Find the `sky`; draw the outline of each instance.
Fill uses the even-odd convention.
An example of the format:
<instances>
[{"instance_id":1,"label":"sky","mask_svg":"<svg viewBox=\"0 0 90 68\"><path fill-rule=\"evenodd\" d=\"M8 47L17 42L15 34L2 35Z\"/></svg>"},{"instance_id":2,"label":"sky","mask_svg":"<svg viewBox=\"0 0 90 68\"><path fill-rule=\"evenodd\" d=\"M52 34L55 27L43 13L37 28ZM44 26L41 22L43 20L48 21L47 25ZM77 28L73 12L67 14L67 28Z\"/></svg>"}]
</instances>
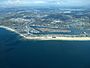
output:
<instances>
[{"instance_id":1,"label":"sky","mask_svg":"<svg viewBox=\"0 0 90 68\"><path fill-rule=\"evenodd\" d=\"M52 5L55 6L53 5L60 6L76 6L74 7L81 6L90 6L90 0L0 0L0 6L5 6L3 7L7 6L5 7L10 6L33 6L37 5L35 6L40 5L38 6L48 5L48 6Z\"/></svg>"}]
</instances>

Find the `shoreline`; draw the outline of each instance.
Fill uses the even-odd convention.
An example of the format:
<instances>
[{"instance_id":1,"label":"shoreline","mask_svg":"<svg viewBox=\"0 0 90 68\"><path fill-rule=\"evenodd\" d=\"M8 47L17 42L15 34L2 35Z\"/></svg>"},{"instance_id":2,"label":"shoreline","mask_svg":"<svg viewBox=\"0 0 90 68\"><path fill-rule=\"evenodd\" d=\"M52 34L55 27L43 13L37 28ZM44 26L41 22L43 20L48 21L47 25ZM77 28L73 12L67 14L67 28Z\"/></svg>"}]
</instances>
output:
<instances>
[{"instance_id":1,"label":"shoreline","mask_svg":"<svg viewBox=\"0 0 90 68\"><path fill-rule=\"evenodd\" d=\"M65 41L63 40L68 41L90 41L90 37L59 37L55 38L49 37L25 37L25 39L30 40L61 40Z\"/></svg>"},{"instance_id":2,"label":"shoreline","mask_svg":"<svg viewBox=\"0 0 90 68\"><path fill-rule=\"evenodd\" d=\"M90 37L54 37L56 38L48 37L42 37L44 36L40 37L35 37L27 36L27 37L22 34L19 33L13 29L10 28L5 26L0 26L0 28L3 28L10 31L14 32L18 34L26 40L61 40L74 41L90 41Z\"/></svg>"},{"instance_id":3,"label":"shoreline","mask_svg":"<svg viewBox=\"0 0 90 68\"><path fill-rule=\"evenodd\" d=\"M14 32L23 37L25 36L19 33L15 30L11 28L4 26L0 26L0 28L3 28L9 31Z\"/></svg>"}]
</instances>

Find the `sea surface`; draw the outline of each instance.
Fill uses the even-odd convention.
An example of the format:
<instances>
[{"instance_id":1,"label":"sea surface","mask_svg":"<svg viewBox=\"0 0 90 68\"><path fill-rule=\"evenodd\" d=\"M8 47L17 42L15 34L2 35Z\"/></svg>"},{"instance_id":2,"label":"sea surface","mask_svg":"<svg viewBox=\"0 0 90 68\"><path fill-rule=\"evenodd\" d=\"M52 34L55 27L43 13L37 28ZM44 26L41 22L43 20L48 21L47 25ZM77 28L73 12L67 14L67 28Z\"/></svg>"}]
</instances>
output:
<instances>
[{"instance_id":1,"label":"sea surface","mask_svg":"<svg viewBox=\"0 0 90 68\"><path fill-rule=\"evenodd\" d=\"M60 40L54 41L55 40L51 41L43 41L37 40L39 41L35 40L26 40L21 37L17 34L13 32L6 30L2 28L0 28L0 68L90 68L90 41L64 41Z\"/></svg>"}]
</instances>

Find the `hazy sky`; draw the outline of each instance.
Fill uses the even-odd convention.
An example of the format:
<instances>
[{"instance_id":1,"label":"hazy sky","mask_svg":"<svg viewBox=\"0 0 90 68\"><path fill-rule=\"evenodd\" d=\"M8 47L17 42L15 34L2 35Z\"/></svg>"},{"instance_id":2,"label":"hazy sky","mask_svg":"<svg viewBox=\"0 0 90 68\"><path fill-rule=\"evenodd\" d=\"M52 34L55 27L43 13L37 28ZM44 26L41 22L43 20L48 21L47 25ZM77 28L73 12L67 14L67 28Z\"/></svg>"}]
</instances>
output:
<instances>
[{"instance_id":1,"label":"hazy sky","mask_svg":"<svg viewBox=\"0 0 90 68\"><path fill-rule=\"evenodd\" d=\"M0 0L0 6L29 6L40 5L41 6L46 5L50 5L48 6L52 5L63 6L86 6L90 5L90 0Z\"/></svg>"}]
</instances>

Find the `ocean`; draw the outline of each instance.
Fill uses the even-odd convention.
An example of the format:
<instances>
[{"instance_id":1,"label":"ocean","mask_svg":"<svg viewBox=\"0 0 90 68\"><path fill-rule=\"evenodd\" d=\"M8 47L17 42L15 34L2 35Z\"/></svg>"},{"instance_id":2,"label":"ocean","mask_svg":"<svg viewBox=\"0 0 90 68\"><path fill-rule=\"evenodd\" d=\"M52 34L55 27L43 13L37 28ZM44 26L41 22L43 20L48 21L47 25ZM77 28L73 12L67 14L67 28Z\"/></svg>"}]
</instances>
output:
<instances>
[{"instance_id":1,"label":"ocean","mask_svg":"<svg viewBox=\"0 0 90 68\"><path fill-rule=\"evenodd\" d=\"M54 41L55 40L50 41L50 40L45 41L41 40L43 41L37 40L26 40L21 38L23 37L21 37L17 34L13 32L6 30L2 28L0 28L0 68L90 68L90 41L64 41L60 40Z\"/></svg>"}]
</instances>

